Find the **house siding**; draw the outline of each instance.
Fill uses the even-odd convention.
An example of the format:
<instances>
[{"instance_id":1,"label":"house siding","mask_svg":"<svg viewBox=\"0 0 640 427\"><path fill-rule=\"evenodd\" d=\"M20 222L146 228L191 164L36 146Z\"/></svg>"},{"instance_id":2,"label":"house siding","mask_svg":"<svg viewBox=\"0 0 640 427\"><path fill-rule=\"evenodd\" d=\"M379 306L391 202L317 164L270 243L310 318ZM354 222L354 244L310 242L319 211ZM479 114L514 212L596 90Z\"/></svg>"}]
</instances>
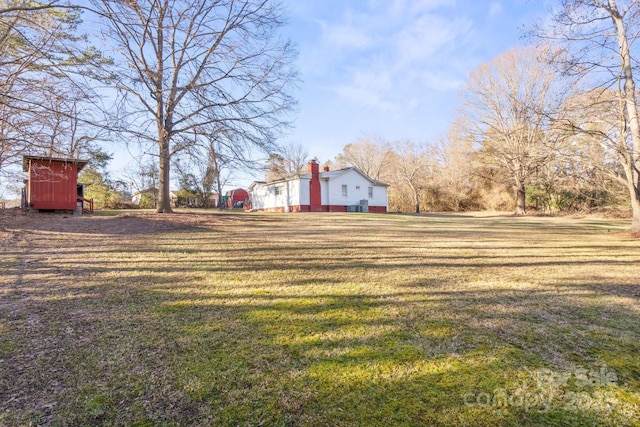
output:
<instances>
[{"instance_id":1,"label":"house siding","mask_svg":"<svg viewBox=\"0 0 640 427\"><path fill-rule=\"evenodd\" d=\"M302 175L292 179L266 183L255 183L250 187L251 205L251 210L258 211L283 212L308 212L312 211L325 212L345 212L350 211L349 206L360 205L362 200L367 200L369 212L387 212L387 185L373 182L356 169L349 168L342 170L330 172L326 171L318 174L319 179L320 201L316 198L313 205L312 201L311 192L312 173ZM343 185L347 185L347 195L343 196ZM369 197L369 187L372 187L372 197ZM276 191L277 186L280 190Z\"/></svg>"},{"instance_id":2,"label":"house siding","mask_svg":"<svg viewBox=\"0 0 640 427\"><path fill-rule=\"evenodd\" d=\"M298 184L299 190L299 205L310 205L310 179L301 178L298 180L299 186Z\"/></svg>"},{"instance_id":3,"label":"house siding","mask_svg":"<svg viewBox=\"0 0 640 427\"><path fill-rule=\"evenodd\" d=\"M301 199L301 189L305 187L299 180L284 181L260 185L255 186L251 191L252 209L256 210L271 211L288 212L292 210L303 203ZM308 188L306 196L308 202Z\"/></svg>"},{"instance_id":4,"label":"house siding","mask_svg":"<svg viewBox=\"0 0 640 427\"><path fill-rule=\"evenodd\" d=\"M369 206L387 206L387 196L386 187L378 186L373 185L370 181L354 170L348 170L345 173L330 180L324 178L320 175L322 181L326 183L323 194L323 205L338 206L342 206L359 205L361 200L367 199ZM373 198L368 198L368 188L373 186ZM342 189L342 185L347 185L347 197L343 196Z\"/></svg>"}]
</instances>

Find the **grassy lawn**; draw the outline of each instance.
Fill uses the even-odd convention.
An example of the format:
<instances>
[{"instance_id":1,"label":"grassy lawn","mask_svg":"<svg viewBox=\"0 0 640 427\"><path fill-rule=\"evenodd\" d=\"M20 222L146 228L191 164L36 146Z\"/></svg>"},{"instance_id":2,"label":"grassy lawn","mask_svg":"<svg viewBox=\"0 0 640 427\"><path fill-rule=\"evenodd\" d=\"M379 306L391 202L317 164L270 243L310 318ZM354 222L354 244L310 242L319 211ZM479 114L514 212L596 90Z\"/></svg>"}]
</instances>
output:
<instances>
[{"instance_id":1,"label":"grassy lawn","mask_svg":"<svg viewBox=\"0 0 640 427\"><path fill-rule=\"evenodd\" d=\"M586 219L485 217L442 215L415 216L360 214L183 214L171 216L140 213L131 215L80 217L20 218L21 223L0 222L0 418L0 425L121 425L305 426L530 425L579 426L640 425L640 241L625 234L629 222Z\"/></svg>"}]
</instances>

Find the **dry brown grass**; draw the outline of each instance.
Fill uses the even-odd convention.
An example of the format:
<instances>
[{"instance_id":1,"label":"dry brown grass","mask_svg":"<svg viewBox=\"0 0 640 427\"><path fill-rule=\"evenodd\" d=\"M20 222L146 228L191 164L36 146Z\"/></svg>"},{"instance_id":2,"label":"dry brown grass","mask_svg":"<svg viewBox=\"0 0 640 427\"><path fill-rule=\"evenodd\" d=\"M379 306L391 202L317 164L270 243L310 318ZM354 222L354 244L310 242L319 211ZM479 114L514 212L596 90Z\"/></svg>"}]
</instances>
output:
<instances>
[{"instance_id":1,"label":"dry brown grass","mask_svg":"<svg viewBox=\"0 0 640 427\"><path fill-rule=\"evenodd\" d=\"M640 416L640 289L638 281L640 242L625 234L628 223L614 220L453 215L237 214L181 215L129 214L111 217L3 216L0 225L0 425L18 425L633 425ZM580 374L605 370L616 377L605 383L582 384ZM498 389L512 397L511 403L481 405L483 393L494 399ZM516 404L516 396L551 396L547 408L540 399L528 406ZM541 371L567 377L565 383L540 384Z\"/></svg>"}]
</instances>

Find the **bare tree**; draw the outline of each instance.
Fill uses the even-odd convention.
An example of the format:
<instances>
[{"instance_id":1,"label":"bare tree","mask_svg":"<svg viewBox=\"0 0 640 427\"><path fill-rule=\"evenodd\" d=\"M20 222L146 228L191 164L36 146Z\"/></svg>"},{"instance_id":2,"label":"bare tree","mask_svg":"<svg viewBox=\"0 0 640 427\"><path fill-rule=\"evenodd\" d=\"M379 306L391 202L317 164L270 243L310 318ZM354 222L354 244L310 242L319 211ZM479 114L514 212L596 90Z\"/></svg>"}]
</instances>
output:
<instances>
[{"instance_id":1,"label":"bare tree","mask_svg":"<svg viewBox=\"0 0 640 427\"><path fill-rule=\"evenodd\" d=\"M108 22L107 40L117 51L124 66L118 86L127 114L121 130L130 134L137 140L156 143L159 158L160 196L157 212L171 212L169 194L171 157L195 142L195 135L207 127L207 132L224 132L227 140L239 146L243 144L270 150L275 138L286 123L285 118L295 104L288 91L297 76L290 66L296 54L291 45L277 37L277 31L284 23L283 12L273 0L145 0L120 2L92 0L93 5Z\"/></svg>"},{"instance_id":2,"label":"bare tree","mask_svg":"<svg viewBox=\"0 0 640 427\"><path fill-rule=\"evenodd\" d=\"M199 137L196 145L179 154L175 162L177 171L181 181L199 194L199 204L202 208L211 206L211 198L214 188L218 195L217 204L218 208L224 208L222 189L224 185L230 181L235 171L242 166L242 162L238 161L235 153L226 151L227 145L221 142L218 135L204 135Z\"/></svg>"},{"instance_id":3,"label":"bare tree","mask_svg":"<svg viewBox=\"0 0 640 427\"><path fill-rule=\"evenodd\" d=\"M265 177L267 181L294 176L306 172L309 155L308 150L302 144L296 143L290 143L282 146L278 152L271 153L267 160L264 168L266 173Z\"/></svg>"},{"instance_id":4,"label":"bare tree","mask_svg":"<svg viewBox=\"0 0 640 427\"><path fill-rule=\"evenodd\" d=\"M506 173L515 194L516 204L516 215L526 215L526 189L536 169L552 160L554 156L554 150L559 140L553 132L548 114L557 110L560 100L555 89L558 82L557 75L551 67L540 58L547 56L547 49L543 47L530 47L509 50L490 62L483 64L472 71L464 91L467 131L479 148L479 154L486 165L499 171Z\"/></svg>"},{"instance_id":5,"label":"bare tree","mask_svg":"<svg viewBox=\"0 0 640 427\"><path fill-rule=\"evenodd\" d=\"M431 155L425 147L417 145L410 141L400 141L393 144L392 148L389 155L393 175L395 178L392 184L395 184L396 189L401 189L406 186L410 191L412 198L415 213L421 213L421 207L420 203L421 191L425 188L428 177L431 173L432 169Z\"/></svg>"},{"instance_id":6,"label":"bare tree","mask_svg":"<svg viewBox=\"0 0 640 427\"><path fill-rule=\"evenodd\" d=\"M378 180L384 179L385 173L388 173L390 169L390 148L389 144L378 138L369 137L365 137L352 144L347 144L336 158L337 165L346 166L356 166L371 178Z\"/></svg>"},{"instance_id":7,"label":"bare tree","mask_svg":"<svg viewBox=\"0 0 640 427\"><path fill-rule=\"evenodd\" d=\"M473 164L472 159L473 154L472 141L463 131L464 127L460 121L455 121L447 133L440 138L434 152L436 170L433 177L436 184L438 194L437 199L440 208L444 210L460 211L471 206L477 207L473 199L478 196L475 193Z\"/></svg>"},{"instance_id":8,"label":"bare tree","mask_svg":"<svg viewBox=\"0 0 640 427\"><path fill-rule=\"evenodd\" d=\"M565 73L576 78L587 91L595 89L603 95L599 98L605 102L610 102L609 91L615 93L615 102L611 105L616 114L615 132L599 130L599 137L604 144L615 153L621 166L630 197L633 214L631 232L640 232L640 120L634 72L639 65L637 48L634 43L640 35L640 3L633 0L562 0L558 8L553 12L550 25L534 29L534 35L559 42L566 48L567 54L559 58L556 62ZM574 132L594 134L591 120L581 123L571 120L565 122ZM601 102L596 96L596 105Z\"/></svg>"},{"instance_id":9,"label":"bare tree","mask_svg":"<svg viewBox=\"0 0 640 427\"><path fill-rule=\"evenodd\" d=\"M129 190L132 194L143 192L147 190L151 190L152 197L152 201L155 207L157 203L157 191L159 178L158 173L157 157L147 155L136 162L128 165L124 170L118 180L126 182Z\"/></svg>"},{"instance_id":10,"label":"bare tree","mask_svg":"<svg viewBox=\"0 0 640 427\"><path fill-rule=\"evenodd\" d=\"M92 143L99 131L88 127L93 117L99 109L98 104L100 97L91 89L96 78L109 79L108 71L103 67L109 63L109 58L103 58L100 52L88 45L85 36L77 32L81 21L81 14L70 4L56 1L46 2L19 0L0 1L0 173L7 173L7 167L19 163L21 154L35 154L78 153L83 150L84 142ZM92 114L80 115L78 109L92 109ZM75 148L68 146L67 142L72 139Z\"/></svg>"},{"instance_id":11,"label":"bare tree","mask_svg":"<svg viewBox=\"0 0 640 427\"><path fill-rule=\"evenodd\" d=\"M282 153L285 161L284 164L284 171L287 176L291 176L300 174L306 172L309 159L309 153L306 147L299 143L290 143L282 146Z\"/></svg>"},{"instance_id":12,"label":"bare tree","mask_svg":"<svg viewBox=\"0 0 640 427\"><path fill-rule=\"evenodd\" d=\"M68 4L62 1L56 0L45 2L17 0L4 1L0 2L0 15L13 14L24 12L40 11L54 8L58 9L65 8L76 8L76 6Z\"/></svg>"},{"instance_id":13,"label":"bare tree","mask_svg":"<svg viewBox=\"0 0 640 427\"><path fill-rule=\"evenodd\" d=\"M47 87L44 97L40 102L47 112L35 115L28 128L32 137L29 151L56 157L82 158L89 159L96 153L100 151L99 143L106 140L108 131L101 125L95 125L104 119L101 111L85 91L76 91L76 86L55 81L43 82L43 89Z\"/></svg>"},{"instance_id":14,"label":"bare tree","mask_svg":"<svg viewBox=\"0 0 640 427\"><path fill-rule=\"evenodd\" d=\"M617 91L597 89L587 91L580 91L568 97L562 109L556 116L556 123L558 130L565 132L563 148L556 161L540 171L542 184L550 191L546 198L557 198L559 191L565 194L573 194L575 199L582 200L582 208L601 207L614 202L618 204L628 198L626 175L617 158L620 147L621 137L620 126L623 122L619 116ZM624 191L621 198L620 190Z\"/></svg>"}]
</instances>

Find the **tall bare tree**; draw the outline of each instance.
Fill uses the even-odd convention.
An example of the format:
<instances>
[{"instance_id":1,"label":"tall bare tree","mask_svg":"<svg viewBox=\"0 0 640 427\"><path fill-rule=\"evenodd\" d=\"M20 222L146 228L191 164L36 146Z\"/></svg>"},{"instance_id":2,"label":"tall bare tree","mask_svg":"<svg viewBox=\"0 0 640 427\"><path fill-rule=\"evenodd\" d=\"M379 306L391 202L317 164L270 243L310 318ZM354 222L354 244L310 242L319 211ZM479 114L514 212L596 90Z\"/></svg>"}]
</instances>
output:
<instances>
[{"instance_id":1,"label":"tall bare tree","mask_svg":"<svg viewBox=\"0 0 640 427\"><path fill-rule=\"evenodd\" d=\"M383 180L385 175L390 169L390 148L389 144L378 138L368 137L363 137L354 143L348 144L344 147L342 152L336 156L336 161L339 166L356 166L366 174L372 178L378 180Z\"/></svg>"},{"instance_id":2,"label":"tall bare tree","mask_svg":"<svg viewBox=\"0 0 640 427\"><path fill-rule=\"evenodd\" d=\"M390 176L394 178L392 182L394 189L402 191L408 188L410 192L415 213L421 213L421 207L420 200L422 191L426 186L426 182L433 169L432 154L426 147L416 144L410 141L398 141L393 144L388 156L391 169L393 171Z\"/></svg>"},{"instance_id":3,"label":"tall bare tree","mask_svg":"<svg viewBox=\"0 0 640 427\"><path fill-rule=\"evenodd\" d=\"M120 175L119 180L125 183L131 195L149 190L152 196L153 208L157 207L157 191L159 178L158 173L157 157L146 154L138 160L127 165Z\"/></svg>"},{"instance_id":4,"label":"tall bare tree","mask_svg":"<svg viewBox=\"0 0 640 427\"><path fill-rule=\"evenodd\" d=\"M459 211L465 208L477 207L477 195L475 191L474 172L472 166L472 158L473 154L472 141L464 132L464 124L460 121L456 121L451 126L448 132L439 138L434 154L436 163L435 168L434 179L436 184L437 200L440 209L446 210Z\"/></svg>"},{"instance_id":5,"label":"tall bare tree","mask_svg":"<svg viewBox=\"0 0 640 427\"><path fill-rule=\"evenodd\" d=\"M285 22L282 10L274 0L144 0L119 2L92 0L93 6L108 21L107 40L117 51L124 67L118 86L127 115L121 129L140 141L150 141L157 146L160 174L158 212L171 212L169 194L171 157L184 148L196 143L194 136L205 128L210 132L224 132L226 140L269 150L275 138L286 124L286 116L295 104L289 91L297 75L291 66L296 52L289 43L280 39L277 31Z\"/></svg>"},{"instance_id":6,"label":"tall bare tree","mask_svg":"<svg viewBox=\"0 0 640 427\"><path fill-rule=\"evenodd\" d=\"M583 207L599 207L614 202L618 205L626 203L628 196L626 175L618 159L622 141L621 125L625 122L620 117L618 94L616 90L592 89L594 90L580 91L568 97L561 112L556 118L558 129L565 132L566 144L558 161L550 165L554 172L552 177L547 180L549 188L564 188L563 192L573 192L578 199L584 199Z\"/></svg>"},{"instance_id":7,"label":"tall bare tree","mask_svg":"<svg viewBox=\"0 0 640 427\"><path fill-rule=\"evenodd\" d=\"M86 148L84 142L91 144L100 132L93 126L92 118L100 111L99 98L93 90L95 79L109 79L109 73L104 67L110 59L102 57L101 53L89 45L84 35L79 32L81 13L67 2L55 1L1 0L0 5L0 174L8 171L6 167L18 163L22 154L78 154ZM92 109L92 113L83 115L77 114L79 109ZM71 139L75 148L67 145Z\"/></svg>"},{"instance_id":8,"label":"tall bare tree","mask_svg":"<svg viewBox=\"0 0 640 427\"><path fill-rule=\"evenodd\" d=\"M640 115L634 74L640 64L638 48L635 43L640 35L640 3L635 0L562 0L558 8L553 11L552 18L548 25L535 29L534 35L559 42L565 47L567 54L559 58L557 62L565 73L577 78L587 91L599 90L603 96L595 103L608 102L610 90L614 92L616 101L612 106L617 113L615 132L600 132L603 143L615 152L624 174L625 182L630 196L632 211L632 222L631 231L640 233ZM581 123L571 120L569 125L576 132L593 134L593 120Z\"/></svg>"},{"instance_id":9,"label":"tall bare tree","mask_svg":"<svg viewBox=\"0 0 640 427\"><path fill-rule=\"evenodd\" d=\"M202 135L197 138L197 145L189 148L178 155L175 162L178 174L183 185L187 184L190 189L198 194L200 207L211 207L211 196L215 188L218 195L217 204L218 208L224 208L222 189L232 178L235 172L244 167L243 163L234 152L228 150L229 144L224 144L219 135Z\"/></svg>"},{"instance_id":10,"label":"tall bare tree","mask_svg":"<svg viewBox=\"0 0 640 427\"><path fill-rule=\"evenodd\" d=\"M281 152L285 161L285 173L289 176L305 173L307 170L307 166L309 159L309 153L306 147L299 143L289 143L282 146Z\"/></svg>"},{"instance_id":11,"label":"tall bare tree","mask_svg":"<svg viewBox=\"0 0 640 427\"><path fill-rule=\"evenodd\" d=\"M294 176L306 172L309 155L307 148L301 144L297 143L290 143L282 146L277 152L271 153L264 168L266 173L265 176L267 181Z\"/></svg>"},{"instance_id":12,"label":"tall bare tree","mask_svg":"<svg viewBox=\"0 0 640 427\"><path fill-rule=\"evenodd\" d=\"M555 90L558 82L557 73L542 58L547 58L547 49L543 47L529 47L509 50L488 63L482 64L471 72L468 82L464 90L467 131L479 148L479 154L486 166L506 174L515 194L516 207L515 215L526 215L526 190L535 170L553 159L555 148L559 140L552 130L552 122L549 118L550 113L556 111L561 102L558 96L559 92Z\"/></svg>"}]
</instances>

